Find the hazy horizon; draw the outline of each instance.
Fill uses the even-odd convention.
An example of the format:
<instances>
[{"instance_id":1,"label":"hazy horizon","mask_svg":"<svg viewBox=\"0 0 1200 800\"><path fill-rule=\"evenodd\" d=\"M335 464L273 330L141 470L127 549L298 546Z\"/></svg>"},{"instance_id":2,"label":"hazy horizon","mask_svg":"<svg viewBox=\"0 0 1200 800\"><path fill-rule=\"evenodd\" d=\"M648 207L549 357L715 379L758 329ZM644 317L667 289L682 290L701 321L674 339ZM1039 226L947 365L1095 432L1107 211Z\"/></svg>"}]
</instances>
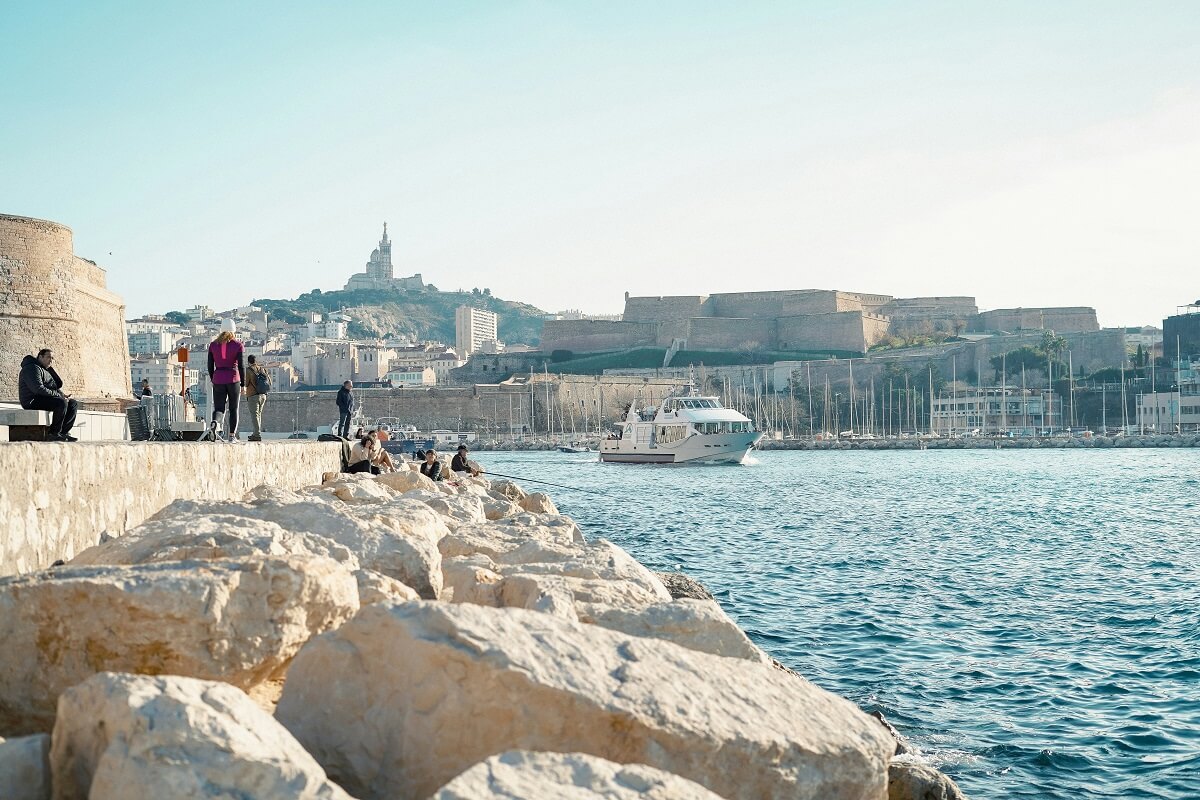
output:
<instances>
[{"instance_id":1,"label":"hazy horizon","mask_svg":"<svg viewBox=\"0 0 1200 800\"><path fill-rule=\"evenodd\" d=\"M6 9L0 95L10 124L0 127L0 212L51 219L73 228L77 254L100 263L131 317L201 304L225 309L256 299L338 288L365 264L387 220L397 277L418 272L442 290L481 288L552 311L620 312L625 292L645 296L821 287L904 296L971 295L982 308L1093 305L1103 326L1154 324L1200 295L1195 266L1200 230L1193 219L1200 193L1200 8L1188 2L964 5L952 3L754 4L557 5L540 3L416 5L363 2L333 8L318 4L50 4Z\"/></svg>"}]
</instances>

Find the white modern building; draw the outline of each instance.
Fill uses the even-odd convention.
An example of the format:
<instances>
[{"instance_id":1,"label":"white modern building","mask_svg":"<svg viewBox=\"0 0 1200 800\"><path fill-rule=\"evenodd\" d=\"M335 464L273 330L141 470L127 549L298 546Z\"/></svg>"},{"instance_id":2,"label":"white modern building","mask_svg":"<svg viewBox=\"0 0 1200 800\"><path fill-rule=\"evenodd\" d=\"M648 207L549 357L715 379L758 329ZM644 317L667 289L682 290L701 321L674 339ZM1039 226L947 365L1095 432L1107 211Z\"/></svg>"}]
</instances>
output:
<instances>
[{"instance_id":1,"label":"white modern building","mask_svg":"<svg viewBox=\"0 0 1200 800\"><path fill-rule=\"evenodd\" d=\"M425 367L423 368L408 368L389 371L386 377L394 386L435 386L437 381L436 372L431 368Z\"/></svg>"},{"instance_id":2,"label":"white modern building","mask_svg":"<svg viewBox=\"0 0 1200 800\"><path fill-rule=\"evenodd\" d=\"M131 358L131 390L135 396L140 394L143 379L149 379L151 390L156 394L179 393L184 385L189 385L196 380L199 373L195 368L189 369L180 365L173 354L169 356L141 357Z\"/></svg>"},{"instance_id":3,"label":"white modern building","mask_svg":"<svg viewBox=\"0 0 1200 800\"><path fill-rule=\"evenodd\" d=\"M127 332L127 342L128 352L132 355L145 354L149 355L156 354L165 354L173 351L182 334L166 330L158 330L155 331Z\"/></svg>"},{"instance_id":4,"label":"white modern building","mask_svg":"<svg viewBox=\"0 0 1200 800\"><path fill-rule=\"evenodd\" d=\"M1040 431L1061 430L1062 406L1060 397L1045 389L1031 389L987 387L981 389L973 388L956 394L940 396L933 400L932 416L933 430L940 435L952 435L972 433L989 434L1007 432L1023 436L1038 435Z\"/></svg>"},{"instance_id":5,"label":"white modern building","mask_svg":"<svg viewBox=\"0 0 1200 800\"><path fill-rule=\"evenodd\" d=\"M494 313L464 305L456 309L456 353L464 358L474 352L482 350L485 343L490 342L498 344L498 316Z\"/></svg>"}]
</instances>

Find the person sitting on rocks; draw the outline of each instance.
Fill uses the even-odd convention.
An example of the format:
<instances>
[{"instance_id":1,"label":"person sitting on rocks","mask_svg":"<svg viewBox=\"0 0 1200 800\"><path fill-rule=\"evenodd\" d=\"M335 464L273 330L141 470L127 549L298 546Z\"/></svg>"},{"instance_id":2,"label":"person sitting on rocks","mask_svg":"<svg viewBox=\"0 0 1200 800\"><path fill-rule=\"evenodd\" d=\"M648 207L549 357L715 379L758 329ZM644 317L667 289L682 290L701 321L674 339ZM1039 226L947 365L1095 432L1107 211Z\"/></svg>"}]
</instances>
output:
<instances>
[{"instance_id":1,"label":"person sitting on rocks","mask_svg":"<svg viewBox=\"0 0 1200 800\"><path fill-rule=\"evenodd\" d=\"M375 437L373 431L366 434L351 447L350 462L347 472L352 473L369 472L376 475L381 474L385 465L389 470L394 468L389 455L383 449Z\"/></svg>"},{"instance_id":2,"label":"person sitting on rocks","mask_svg":"<svg viewBox=\"0 0 1200 800\"><path fill-rule=\"evenodd\" d=\"M19 400L22 408L48 411L52 413L51 422L46 437L46 441L75 442L77 438L69 434L75 423L79 404L68 394L63 392L63 381L52 366L54 358L53 351L45 347L36 356L28 355L23 358L19 375Z\"/></svg>"},{"instance_id":3,"label":"person sitting on rocks","mask_svg":"<svg viewBox=\"0 0 1200 800\"><path fill-rule=\"evenodd\" d=\"M421 474L436 482L443 481L443 476L442 465L438 458L437 451L431 448L425 452L425 459L420 468Z\"/></svg>"},{"instance_id":4,"label":"person sitting on rocks","mask_svg":"<svg viewBox=\"0 0 1200 800\"><path fill-rule=\"evenodd\" d=\"M451 464L451 470L456 473L468 473L473 476L478 476L483 472L477 465L468 459L469 448L464 444L460 444L457 449L457 453L453 458Z\"/></svg>"}]
</instances>

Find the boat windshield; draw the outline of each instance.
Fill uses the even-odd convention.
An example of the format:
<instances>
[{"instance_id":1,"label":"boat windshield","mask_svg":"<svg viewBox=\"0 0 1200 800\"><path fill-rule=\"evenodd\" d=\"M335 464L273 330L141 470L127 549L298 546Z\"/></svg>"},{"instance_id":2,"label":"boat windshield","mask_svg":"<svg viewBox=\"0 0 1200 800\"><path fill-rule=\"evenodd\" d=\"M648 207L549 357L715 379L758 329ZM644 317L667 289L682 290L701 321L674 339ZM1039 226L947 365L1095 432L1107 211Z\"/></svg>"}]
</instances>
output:
<instances>
[{"instance_id":1,"label":"boat windshield","mask_svg":"<svg viewBox=\"0 0 1200 800\"><path fill-rule=\"evenodd\" d=\"M752 423L748 421L723 421L721 422L705 422L695 423L694 427L698 433L708 435L730 433L747 433L752 432Z\"/></svg>"},{"instance_id":2,"label":"boat windshield","mask_svg":"<svg viewBox=\"0 0 1200 800\"><path fill-rule=\"evenodd\" d=\"M710 398L684 398L675 401L676 407L686 409L714 409L723 407L714 399Z\"/></svg>"}]
</instances>

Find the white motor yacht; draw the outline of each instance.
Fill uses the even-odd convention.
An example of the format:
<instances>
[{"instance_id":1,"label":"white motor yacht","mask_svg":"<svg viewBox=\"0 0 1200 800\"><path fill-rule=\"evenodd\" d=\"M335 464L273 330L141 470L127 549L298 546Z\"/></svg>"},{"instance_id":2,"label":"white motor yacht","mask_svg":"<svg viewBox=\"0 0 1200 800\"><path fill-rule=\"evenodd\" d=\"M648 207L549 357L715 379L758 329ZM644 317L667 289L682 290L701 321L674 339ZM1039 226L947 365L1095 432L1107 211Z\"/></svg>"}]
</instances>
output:
<instances>
[{"instance_id":1,"label":"white motor yacht","mask_svg":"<svg viewBox=\"0 0 1200 800\"><path fill-rule=\"evenodd\" d=\"M659 405L640 408L632 403L625 420L614 433L601 442L600 459L605 462L678 464L683 463L740 463L754 444L762 438L762 433L754 430L753 422L736 410L725 407L718 397L695 395L690 385L681 393L667 397Z\"/></svg>"}]
</instances>

